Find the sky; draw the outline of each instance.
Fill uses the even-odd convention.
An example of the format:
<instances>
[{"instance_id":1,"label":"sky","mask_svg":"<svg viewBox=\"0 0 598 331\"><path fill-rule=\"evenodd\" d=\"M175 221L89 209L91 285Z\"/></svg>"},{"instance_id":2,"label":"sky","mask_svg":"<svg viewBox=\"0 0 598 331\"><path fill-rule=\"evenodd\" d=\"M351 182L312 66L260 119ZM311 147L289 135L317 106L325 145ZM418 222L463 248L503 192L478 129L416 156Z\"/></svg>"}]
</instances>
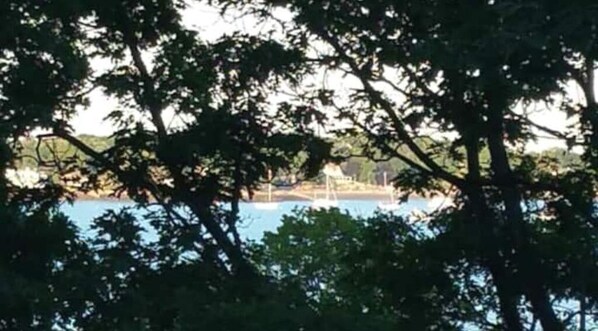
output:
<instances>
[{"instance_id":1,"label":"sky","mask_svg":"<svg viewBox=\"0 0 598 331\"><path fill-rule=\"evenodd\" d=\"M213 41L225 34L238 29L247 29L248 24L247 20L236 20L233 16L223 17L219 14L218 9L205 5L201 5L197 1L189 4L182 17L183 23L189 28L200 32L202 38L208 41ZM90 105L86 108L82 108L78 109L77 114L70 122L74 129L76 134L110 135L114 129L112 124L104 119L108 113L119 105L117 100L106 96L100 89L96 89L89 95ZM91 63L94 70L103 70L110 67L110 63L105 61L98 60Z\"/></svg>"},{"instance_id":2,"label":"sky","mask_svg":"<svg viewBox=\"0 0 598 331\"><path fill-rule=\"evenodd\" d=\"M236 31L258 32L266 27L257 24L255 20L247 17L241 18L237 17L233 14L229 14L223 17L216 8L194 1L188 7L182 15L183 22L188 28L198 31L203 39L207 41L214 41L223 35ZM107 96L100 90L96 89L90 95L90 105L85 108L79 108L76 115L70 122L76 134L109 135L114 129L111 123L104 120L109 111L118 107L118 101ZM537 123L555 130L562 131L571 123L563 112L543 106L536 105L534 110L529 117ZM530 142L526 148L531 151L539 151L554 147L565 147L562 141L541 138L536 142ZM99 60L92 62L92 66L96 71L111 67L109 62ZM327 83L337 85L351 85L346 78L339 76ZM581 95L575 85L570 85L568 89L570 95L575 99L579 99ZM284 17L290 14L279 11L278 15ZM523 111L520 107L517 111Z\"/></svg>"}]
</instances>

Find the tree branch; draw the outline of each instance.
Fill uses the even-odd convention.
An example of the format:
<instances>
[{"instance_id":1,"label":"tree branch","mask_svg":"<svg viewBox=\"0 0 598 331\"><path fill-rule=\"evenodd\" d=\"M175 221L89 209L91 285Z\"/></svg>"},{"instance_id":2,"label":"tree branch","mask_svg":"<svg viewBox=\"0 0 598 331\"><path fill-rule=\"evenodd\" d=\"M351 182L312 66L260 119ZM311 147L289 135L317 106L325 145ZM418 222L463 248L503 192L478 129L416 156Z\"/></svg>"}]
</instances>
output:
<instances>
[{"instance_id":1,"label":"tree branch","mask_svg":"<svg viewBox=\"0 0 598 331\"><path fill-rule=\"evenodd\" d=\"M158 136L162 138L166 137L167 133L165 124L161 116L162 108L155 95L154 82L153 78L142 58L138 43L133 34L127 31L124 31L126 45L131 53L135 67L136 67L144 84L144 89L143 94L148 102L148 107L151 115L152 121L158 132Z\"/></svg>"},{"instance_id":2,"label":"tree branch","mask_svg":"<svg viewBox=\"0 0 598 331\"><path fill-rule=\"evenodd\" d=\"M235 246L229 239L224 231L213 217L208 207L198 200L197 196L184 194L181 199L192 211L220 246L235 267L242 272L250 274L255 274L251 266L245 259L239 247ZM123 183L127 183L128 174L110 160L84 143L61 128L57 127L52 135L45 136L56 136L65 140L101 164L107 169L114 173ZM161 189L156 186L152 181L144 176L143 182L135 184L137 185L141 184L141 188L148 190L157 201L166 201L165 197L161 193ZM187 188L186 183L182 181L180 174L173 174L176 184L180 185L183 189Z\"/></svg>"},{"instance_id":3,"label":"tree branch","mask_svg":"<svg viewBox=\"0 0 598 331\"><path fill-rule=\"evenodd\" d=\"M341 45L325 31L321 31L319 35L332 46L347 63L351 68L352 72L361 82L364 88L374 103L379 105L384 110L391 120L399 139L401 139L416 156L422 162L426 165L433 176L440 178L454 185L460 189L467 185L463 179L449 173L432 160L430 156L423 151L415 142L410 135L405 129L402 120L398 117L390 103L382 97L380 92L373 87L365 73L362 71L351 57L347 55Z\"/></svg>"},{"instance_id":4,"label":"tree branch","mask_svg":"<svg viewBox=\"0 0 598 331\"><path fill-rule=\"evenodd\" d=\"M551 129L547 127L536 123L530 119L528 117L517 114L511 110L509 110L510 115L511 115L522 121L532 127L533 127L550 135L560 139L566 140L569 138L564 134L556 130Z\"/></svg>"}]
</instances>

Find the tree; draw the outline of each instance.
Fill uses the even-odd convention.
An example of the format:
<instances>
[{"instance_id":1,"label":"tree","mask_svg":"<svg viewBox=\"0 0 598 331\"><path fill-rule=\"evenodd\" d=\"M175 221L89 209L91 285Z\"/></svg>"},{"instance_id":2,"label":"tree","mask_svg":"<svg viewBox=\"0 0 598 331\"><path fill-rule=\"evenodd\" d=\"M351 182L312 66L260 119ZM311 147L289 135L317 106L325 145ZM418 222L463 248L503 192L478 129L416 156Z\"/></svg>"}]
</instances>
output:
<instances>
[{"instance_id":1,"label":"tree","mask_svg":"<svg viewBox=\"0 0 598 331\"><path fill-rule=\"evenodd\" d=\"M328 144L311 136L309 129L297 125L289 126L284 117L269 110L269 94L284 81L293 84L299 82L303 68L296 64L297 53L280 44L252 36L238 34L224 38L211 45L202 42L196 33L185 29L180 22L181 3L177 1L110 1L99 3L85 3L77 7L77 27L83 31L76 41L87 49L87 57L110 59L115 65L105 73L91 72L87 77L90 83L119 99L124 108L111 111L109 117L118 129L113 136L114 146L103 150L96 150L71 134L65 121L53 118L52 133L44 136L64 139L89 157L88 167L76 167L77 172L89 177L109 176L121 184L120 190L143 205L154 199L171 212L171 221L185 225L198 223L223 251L234 268L240 272L253 273L244 257L235 227L237 205L244 187L250 192L262 181L267 169L284 169L300 150L309 156L304 169L306 173L313 173L329 148ZM226 215L214 210L216 200L232 204L232 214ZM167 110L172 112L180 124L169 127L164 117ZM191 219L182 218L173 210L184 207L191 209Z\"/></svg>"},{"instance_id":2,"label":"tree","mask_svg":"<svg viewBox=\"0 0 598 331\"><path fill-rule=\"evenodd\" d=\"M436 0L366 1L251 0L229 2L242 6L244 13L269 18L273 6L286 6L293 18L282 22L285 40L237 32L207 44L181 23L182 0L4 1L0 6L0 172L16 165L13 151L20 149L20 139L37 127L49 131L39 137L53 142L60 138L88 157L76 162L58 163L57 176L75 172L97 181L107 177L148 213L143 217L158 234L155 243L142 240L142 222L129 211L109 212L95 221L96 238L84 240L56 208L64 190L53 182L36 189L19 189L0 176L0 296L0 328L19 329L79 328L89 330L118 329L192 330L199 329L311 330L392 329L456 329L473 324L479 328L563 330L577 322L580 330L588 329L588 318L598 310L597 215L595 201L597 181L598 125L594 87L596 7L589 1L440 1ZM331 143L315 136L312 128L321 126L325 110L335 113L337 122L353 125L337 133L363 142L360 153L373 161L403 162L394 184L409 192L455 191L455 205L428 215L429 226L423 228L402 218L384 217L356 221L339 214L302 214L287 220L280 237L273 236L251 257L236 230L241 190L254 191L267 172L297 168L306 176L314 175L332 153ZM95 87L118 99L120 106L108 114L116 129L110 146L97 146L73 135L68 121ZM583 158L562 170L556 160L526 154L524 146L542 133L583 150ZM562 110L578 121L573 129L557 130L535 123L527 110L538 103ZM302 82L329 70L351 77L358 87L348 92ZM300 91L299 99L271 105L276 92L288 86ZM579 84L586 98L578 103L567 92L567 84ZM89 64L94 59L108 60L112 67L102 72ZM579 310L560 311L558 305L579 302ZM373 313L363 313L362 298Z\"/></svg>"},{"instance_id":3,"label":"tree","mask_svg":"<svg viewBox=\"0 0 598 331\"><path fill-rule=\"evenodd\" d=\"M559 317L554 304L557 290L551 280L561 273L560 268L544 255L538 242L546 238L548 233L537 230L547 223L536 224L542 219L557 223L575 223L579 220L594 233L596 214L593 202L596 187L595 164L592 160L597 145L594 141L596 118L593 95L594 73L593 32L579 27L578 20L588 27L595 27L595 6L585 2L565 3L549 1L494 1L473 3L469 1L326 1L316 4L312 1L292 0L288 1L245 1L243 9L269 16L271 6L284 6L293 13L293 20L287 23L288 38L300 49L314 66L339 71L353 78L358 84L347 103L345 96L335 97L334 89L323 87L329 97L321 104L336 111L339 119L348 120L354 125L350 132L367 134L372 148L389 157L399 159L409 166L395 184L406 189L437 188L440 181L458 190L459 212L468 217L455 217L458 226L472 236L469 249L477 254L469 257L492 275L503 323L508 330L524 330L524 320L519 310L528 308L545 330L564 330L567 320ZM559 176L538 170L534 160L523 153L525 143L537 138L540 132L584 149L587 163ZM555 131L533 122L527 110L535 104L544 104L579 116L581 130ZM431 130L455 136L450 149L452 162L458 171L445 167L434 159L439 150L433 145L424 146L420 139L429 135ZM565 87L572 78L584 89L587 103L579 104L567 95ZM552 203L570 202L567 211L551 208ZM481 162L482 151L487 148L490 162L487 166ZM579 190L573 191L569 185L575 177ZM404 154L398 146L405 146L414 156ZM525 207L543 201L545 208ZM590 246L576 248L592 255ZM311 45L320 45L317 53L311 50ZM564 235L560 230L552 230L556 236ZM587 292L581 296L595 297Z\"/></svg>"},{"instance_id":4,"label":"tree","mask_svg":"<svg viewBox=\"0 0 598 331\"><path fill-rule=\"evenodd\" d=\"M442 244L440 239L429 236L430 227L413 227L407 218L380 214L367 219L357 219L336 210L332 211L299 211L294 215L286 216L276 233L267 233L263 243L254 248L256 261L268 274L284 283L299 285L308 296L309 303L322 315L347 314L355 320L354 329L360 329L359 323L371 323L370 329L460 330L465 324L487 326L492 324L486 320L483 311L475 307L483 296L476 292L482 289L473 286L476 272L459 258L457 251Z\"/></svg>"},{"instance_id":5,"label":"tree","mask_svg":"<svg viewBox=\"0 0 598 331\"><path fill-rule=\"evenodd\" d=\"M300 151L304 154L302 173L312 175L328 156L329 144L311 135L311 129L293 122L288 106L271 109L269 96L281 83L295 84L301 79L303 67L297 64L297 53L278 43L249 35L235 34L208 45L180 24L181 1L11 1L0 4L2 39L1 68L1 195L5 249L2 256L2 301L7 303L0 317L1 328L28 329L68 328L73 325L88 329L152 327L158 329L195 329L204 323L190 312L187 297L173 311L156 308L166 295L182 290L175 280L198 275L193 268L210 267L195 288L194 299L212 291L210 282L225 289L214 294L214 305L229 305L239 316L234 323L245 323L246 317L268 306L286 306L255 298L262 292L277 294L248 261L235 228L241 189L253 190L262 181L267 169L287 169ZM55 143L59 138L88 157L72 162L55 161L57 175L82 174L92 181L108 177L143 208L157 203L162 209L153 219L162 240L156 247L139 241L140 229L128 213L109 214L97 221L98 239L85 242L57 209L65 192L54 183L45 183L41 190L18 190L7 183L3 170L16 165L13 150L19 152L21 138L38 127L49 131L38 137ZM122 108L110 111L109 118L117 128L110 146L93 146L93 142L73 135L68 123L78 106L85 106L88 92L98 87L119 99ZM163 273L174 284L155 297L144 292L152 290ZM211 327L223 322L226 309L202 316ZM115 66L102 73L88 63L99 58L108 60ZM249 297L262 303L243 308L239 301ZM177 263L159 269L155 263L174 258ZM173 112L179 123L169 127L166 112ZM15 283L24 285L23 292L15 292ZM231 204L230 210L219 207L219 203ZM170 256L156 255L175 250ZM310 117L308 108L300 116Z\"/></svg>"},{"instance_id":6,"label":"tree","mask_svg":"<svg viewBox=\"0 0 598 331\"><path fill-rule=\"evenodd\" d=\"M83 101L77 92L81 87L86 73L86 60L72 42L77 33L69 6L52 5L44 1L3 1L0 6L0 114L0 328L8 330L46 330L61 325L69 317L74 305L69 299L76 290L75 286L61 286L75 281L77 275L70 271L87 256L85 246L79 239L75 227L64 217L57 212L57 202L62 193L61 188L54 185L48 185L40 189L22 188L14 186L5 176L7 169L15 166L15 151L18 147L18 139L36 127L49 128L56 117L75 113L74 105Z\"/></svg>"}]
</instances>

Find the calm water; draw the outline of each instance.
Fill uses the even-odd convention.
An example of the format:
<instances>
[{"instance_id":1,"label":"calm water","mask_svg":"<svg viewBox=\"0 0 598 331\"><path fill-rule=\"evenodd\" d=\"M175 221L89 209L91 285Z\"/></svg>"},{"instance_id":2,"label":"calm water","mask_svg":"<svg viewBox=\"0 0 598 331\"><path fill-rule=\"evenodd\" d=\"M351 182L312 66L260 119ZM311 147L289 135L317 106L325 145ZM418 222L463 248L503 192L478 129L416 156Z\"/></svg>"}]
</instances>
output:
<instances>
[{"instance_id":1,"label":"calm water","mask_svg":"<svg viewBox=\"0 0 598 331\"><path fill-rule=\"evenodd\" d=\"M281 223L283 215L292 213L293 209L298 208L308 208L311 202L303 201L287 201L279 203L277 210L258 210L253 203L241 203L240 208L242 222L239 226L239 232L244 239L255 240L260 240L264 232L274 232ZM66 204L62 206L63 212L67 215L79 226L83 233L89 233L89 227L93 219L99 216L109 209L118 210L125 207L133 207L134 203L123 201L112 201L95 200L91 201L77 201L73 204ZM373 215L377 208L379 201L351 200L342 200L338 202L340 209L348 212L352 215L365 217ZM394 213L407 215L415 210L425 210L429 209L429 201L415 198L404 204ZM144 211L138 210L139 215L143 215ZM153 237L152 233L148 232L147 237Z\"/></svg>"},{"instance_id":2,"label":"calm water","mask_svg":"<svg viewBox=\"0 0 598 331\"><path fill-rule=\"evenodd\" d=\"M243 221L239 227L239 231L242 237L247 240L260 240L265 232L275 232L284 214L291 214L295 208L306 208L310 207L310 202L300 201L288 201L279 203L277 210L259 210L251 203L241 203L240 208ZM63 205L62 209L80 228L84 234L91 235L89 227L93 219L108 210L118 210L125 207L133 207L134 203L119 201L78 201L71 205L67 204ZM350 213L351 215L365 217L373 215L377 208L379 201L349 200L340 200L339 208ZM396 214L407 215L416 210L425 211L437 207L434 203L424 199L415 198L402 205ZM572 309L577 307L579 303L572 301L561 302L562 308ZM150 241L156 238L156 234L149 230L143 238ZM478 330L466 325L465 330ZM145 211L138 210L139 216L143 215Z\"/></svg>"}]
</instances>

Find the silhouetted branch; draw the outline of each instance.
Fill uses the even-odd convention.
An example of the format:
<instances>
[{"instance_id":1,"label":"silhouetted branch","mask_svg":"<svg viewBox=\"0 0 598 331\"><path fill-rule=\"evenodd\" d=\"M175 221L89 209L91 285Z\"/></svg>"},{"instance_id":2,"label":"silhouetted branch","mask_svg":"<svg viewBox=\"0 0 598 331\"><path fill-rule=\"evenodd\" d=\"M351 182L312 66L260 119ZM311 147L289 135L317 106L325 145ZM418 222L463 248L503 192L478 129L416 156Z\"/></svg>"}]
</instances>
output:
<instances>
[{"instance_id":1,"label":"silhouetted branch","mask_svg":"<svg viewBox=\"0 0 598 331\"><path fill-rule=\"evenodd\" d=\"M508 112L517 119L531 126L552 136L556 137L560 139L566 140L569 138L564 134L556 130L551 129L547 127L536 123L530 119L526 116L521 115L517 114L511 110Z\"/></svg>"},{"instance_id":2,"label":"silhouetted branch","mask_svg":"<svg viewBox=\"0 0 598 331\"><path fill-rule=\"evenodd\" d=\"M428 172L432 175L448 182L460 188L464 187L466 183L463 179L449 173L433 161L432 158L421 149L404 128L405 125L395 112L392 105L382 97L380 92L375 89L371 84L369 79L350 56L346 55L345 51L335 38L331 37L327 32L320 32L320 37L327 41L347 63L351 68L354 74L361 82L365 90L368 94L370 98L384 110L391 120L394 128L399 137L416 156L420 160L429 168ZM411 160L402 158L411 165L416 165Z\"/></svg>"},{"instance_id":3,"label":"silhouetted branch","mask_svg":"<svg viewBox=\"0 0 598 331\"><path fill-rule=\"evenodd\" d=\"M153 78L150 73L142 58L138 43L135 37L126 31L125 32L125 41L130 52L135 66L139 72L144 84L144 97L149 101L147 105L151 114L152 122L155 125L158 132L158 136L162 138L166 137L167 133L166 127L161 115L162 111L161 106L156 99L153 82Z\"/></svg>"}]
</instances>

